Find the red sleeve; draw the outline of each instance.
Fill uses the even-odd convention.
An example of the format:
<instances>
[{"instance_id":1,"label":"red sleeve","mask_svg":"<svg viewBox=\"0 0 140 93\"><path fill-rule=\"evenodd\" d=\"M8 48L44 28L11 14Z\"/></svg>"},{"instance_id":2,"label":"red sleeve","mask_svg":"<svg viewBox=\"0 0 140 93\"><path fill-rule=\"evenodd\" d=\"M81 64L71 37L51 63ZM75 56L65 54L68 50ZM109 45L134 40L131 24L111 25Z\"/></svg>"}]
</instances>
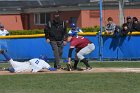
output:
<instances>
[{"instance_id":1,"label":"red sleeve","mask_svg":"<svg viewBox=\"0 0 140 93\"><path fill-rule=\"evenodd\" d=\"M75 40L73 41L71 41L70 46L76 46L77 45L77 41Z\"/></svg>"}]
</instances>

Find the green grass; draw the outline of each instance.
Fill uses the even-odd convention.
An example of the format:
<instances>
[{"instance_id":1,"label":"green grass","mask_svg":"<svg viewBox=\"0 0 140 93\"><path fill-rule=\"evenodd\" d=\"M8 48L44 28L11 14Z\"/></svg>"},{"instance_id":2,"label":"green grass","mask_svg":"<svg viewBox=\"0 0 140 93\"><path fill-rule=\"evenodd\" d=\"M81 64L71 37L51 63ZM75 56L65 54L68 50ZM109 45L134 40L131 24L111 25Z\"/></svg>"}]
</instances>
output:
<instances>
[{"instance_id":1,"label":"green grass","mask_svg":"<svg viewBox=\"0 0 140 93\"><path fill-rule=\"evenodd\" d=\"M0 76L0 85L1 85L0 89L0 93L140 93L140 82L139 77L140 79L140 74L132 73L96 73L92 74L40 74L26 75L22 75L4 76Z\"/></svg>"},{"instance_id":2,"label":"green grass","mask_svg":"<svg viewBox=\"0 0 140 93\"><path fill-rule=\"evenodd\" d=\"M25 75L27 74L21 75L6 75L0 76L0 93L140 93L140 74L138 73L93 73L91 74L87 73L79 74L81 73L77 74L37 74ZM89 63L94 67L140 67L140 62L96 62L92 62L94 63ZM0 63L0 67L7 67L10 65L3 63L1 65ZM81 63L78 65L83 66L85 66Z\"/></svg>"}]
</instances>

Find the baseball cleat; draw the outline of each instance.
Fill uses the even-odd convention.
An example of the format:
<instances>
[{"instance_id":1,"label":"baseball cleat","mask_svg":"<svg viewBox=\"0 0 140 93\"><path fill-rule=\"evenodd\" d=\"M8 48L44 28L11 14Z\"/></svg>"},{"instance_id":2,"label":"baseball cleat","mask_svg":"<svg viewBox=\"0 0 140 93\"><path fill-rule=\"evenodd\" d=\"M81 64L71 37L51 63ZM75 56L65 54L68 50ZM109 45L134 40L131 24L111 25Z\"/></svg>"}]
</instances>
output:
<instances>
[{"instance_id":1,"label":"baseball cleat","mask_svg":"<svg viewBox=\"0 0 140 93\"><path fill-rule=\"evenodd\" d=\"M57 69L61 69L61 65L57 65Z\"/></svg>"},{"instance_id":2,"label":"baseball cleat","mask_svg":"<svg viewBox=\"0 0 140 93\"><path fill-rule=\"evenodd\" d=\"M61 65L55 65L54 68L59 69L61 69Z\"/></svg>"},{"instance_id":3,"label":"baseball cleat","mask_svg":"<svg viewBox=\"0 0 140 93\"><path fill-rule=\"evenodd\" d=\"M91 71L92 69L92 67L85 67L87 68L83 71Z\"/></svg>"},{"instance_id":4,"label":"baseball cleat","mask_svg":"<svg viewBox=\"0 0 140 93\"><path fill-rule=\"evenodd\" d=\"M72 70L72 68L70 64L67 64L67 70L70 71Z\"/></svg>"},{"instance_id":5,"label":"baseball cleat","mask_svg":"<svg viewBox=\"0 0 140 93\"><path fill-rule=\"evenodd\" d=\"M83 69L78 67L74 68L76 67L72 67L72 70L81 71L85 70Z\"/></svg>"}]
</instances>

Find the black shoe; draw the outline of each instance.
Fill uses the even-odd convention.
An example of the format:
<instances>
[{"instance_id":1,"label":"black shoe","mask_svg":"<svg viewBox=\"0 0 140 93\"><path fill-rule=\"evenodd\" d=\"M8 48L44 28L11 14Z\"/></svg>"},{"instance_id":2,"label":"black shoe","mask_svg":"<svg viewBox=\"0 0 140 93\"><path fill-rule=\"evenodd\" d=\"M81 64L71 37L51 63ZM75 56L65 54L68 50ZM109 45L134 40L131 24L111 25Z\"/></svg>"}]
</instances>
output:
<instances>
[{"instance_id":1,"label":"black shoe","mask_svg":"<svg viewBox=\"0 0 140 93\"><path fill-rule=\"evenodd\" d=\"M81 71L85 70L84 69L77 67L73 67L72 70Z\"/></svg>"},{"instance_id":2,"label":"black shoe","mask_svg":"<svg viewBox=\"0 0 140 93\"><path fill-rule=\"evenodd\" d=\"M70 71L72 70L72 68L70 64L67 64L67 70Z\"/></svg>"},{"instance_id":3,"label":"black shoe","mask_svg":"<svg viewBox=\"0 0 140 93\"><path fill-rule=\"evenodd\" d=\"M57 65L57 69L61 69L61 65Z\"/></svg>"},{"instance_id":4,"label":"black shoe","mask_svg":"<svg viewBox=\"0 0 140 93\"><path fill-rule=\"evenodd\" d=\"M54 68L59 69L61 69L61 65L54 65Z\"/></svg>"},{"instance_id":5,"label":"black shoe","mask_svg":"<svg viewBox=\"0 0 140 93\"><path fill-rule=\"evenodd\" d=\"M83 71L91 71L92 69L92 67L85 67L87 68Z\"/></svg>"},{"instance_id":6,"label":"black shoe","mask_svg":"<svg viewBox=\"0 0 140 93\"><path fill-rule=\"evenodd\" d=\"M72 70L77 70L77 67L72 66Z\"/></svg>"}]
</instances>

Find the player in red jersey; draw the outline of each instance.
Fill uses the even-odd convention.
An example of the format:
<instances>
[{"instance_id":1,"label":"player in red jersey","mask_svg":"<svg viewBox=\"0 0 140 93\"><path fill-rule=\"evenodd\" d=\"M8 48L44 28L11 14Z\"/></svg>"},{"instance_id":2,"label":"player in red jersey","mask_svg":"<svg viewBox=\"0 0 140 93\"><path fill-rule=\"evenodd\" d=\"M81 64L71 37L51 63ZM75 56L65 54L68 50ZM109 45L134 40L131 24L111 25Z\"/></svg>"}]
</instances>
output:
<instances>
[{"instance_id":1,"label":"player in red jersey","mask_svg":"<svg viewBox=\"0 0 140 93\"><path fill-rule=\"evenodd\" d=\"M86 55L92 52L95 48L95 46L91 41L84 37L80 36L77 37L73 36L70 35L70 37L69 35L67 41L70 42L70 47L68 57L68 65L67 66L69 71L71 71L71 64L70 66L71 62L71 58L73 49L76 48L76 55L74 65L75 70L77 67L77 63L78 65L79 60L85 64L86 65L86 69L90 70L91 69L92 69L88 63L88 60L85 59L84 55Z\"/></svg>"}]
</instances>

